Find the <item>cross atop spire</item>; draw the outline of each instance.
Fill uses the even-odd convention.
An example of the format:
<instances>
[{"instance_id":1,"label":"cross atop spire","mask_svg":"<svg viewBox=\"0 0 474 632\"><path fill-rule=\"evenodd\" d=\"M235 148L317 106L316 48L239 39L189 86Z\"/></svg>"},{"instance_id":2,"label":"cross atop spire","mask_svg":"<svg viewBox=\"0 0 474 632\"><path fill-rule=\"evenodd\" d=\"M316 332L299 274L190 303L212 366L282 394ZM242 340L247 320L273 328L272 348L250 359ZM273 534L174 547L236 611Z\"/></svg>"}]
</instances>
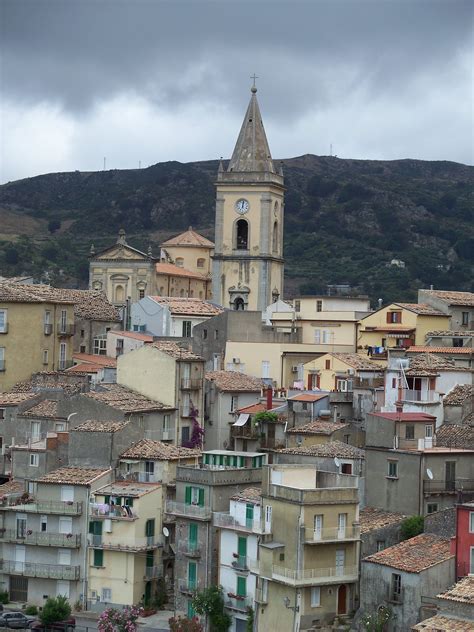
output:
<instances>
[{"instance_id":1,"label":"cross atop spire","mask_svg":"<svg viewBox=\"0 0 474 632\"><path fill-rule=\"evenodd\" d=\"M250 78L253 80L253 84L251 90L252 93L256 93L257 92L256 81L259 77L254 73Z\"/></svg>"}]
</instances>

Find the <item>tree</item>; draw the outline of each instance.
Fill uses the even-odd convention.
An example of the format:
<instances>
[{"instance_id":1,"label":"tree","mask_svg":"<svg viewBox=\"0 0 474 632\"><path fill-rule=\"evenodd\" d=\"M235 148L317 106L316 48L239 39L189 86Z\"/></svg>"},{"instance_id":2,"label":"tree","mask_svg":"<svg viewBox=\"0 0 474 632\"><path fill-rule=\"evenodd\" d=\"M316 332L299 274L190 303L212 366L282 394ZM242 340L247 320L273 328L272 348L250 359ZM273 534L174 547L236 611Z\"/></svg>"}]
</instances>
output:
<instances>
[{"instance_id":1,"label":"tree","mask_svg":"<svg viewBox=\"0 0 474 632\"><path fill-rule=\"evenodd\" d=\"M61 221L56 219L53 220L50 220L48 224L48 231L52 234L61 228Z\"/></svg>"},{"instance_id":2,"label":"tree","mask_svg":"<svg viewBox=\"0 0 474 632\"><path fill-rule=\"evenodd\" d=\"M391 619L392 615L392 610L389 608L384 606L380 606L377 611L377 613L364 615L361 620L361 622L367 632L383 632L387 623Z\"/></svg>"},{"instance_id":3,"label":"tree","mask_svg":"<svg viewBox=\"0 0 474 632\"><path fill-rule=\"evenodd\" d=\"M423 516L412 516L405 519L401 524L401 536L403 540L406 540L414 537L424 532L424 520Z\"/></svg>"},{"instance_id":4,"label":"tree","mask_svg":"<svg viewBox=\"0 0 474 632\"><path fill-rule=\"evenodd\" d=\"M46 626L50 625L55 622L65 621L71 616L71 607L66 596L62 595L58 595L57 597L49 597L46 602L39 616L41 623Z\"/></svg>"},{"instance_id":5,"label":"tree","mask_svg":"<svg viewBox=\"0 0 474 632\"><path fill-rule=\"evenodd\" d=\"M224 611L224 603L223 590L222 586L217 586L213 585L200 592L195 593L192 602L192 606L195 612L201 615L208 615L210 626L210 632L227 632L231 625L232 621L230 616Z\"/></svg>"},{"instance_id":6,"label":"tree","mask_svg":"<svg viewBox=\"0 0 474 632\"><path fill-rule=\"evenodd\" d=\"M5 253L5 261L6 263L11 265L15 265L18 263L19 259L19 255L18 251L15 247L11 246L10 246L6 248Z\"/></svg>"},{"instance_id":7,"label":"tree","mask_svg":"<svg viewBox=\"0 0 474 632\"><path fill-rule=\"evenodd\" d=\"M202 625L199 621L197 617L190 618L178 616L179 617L173 617L168 620L170 627L170 632L204 632L204 629Z\"/></svg>"}]
</instances>

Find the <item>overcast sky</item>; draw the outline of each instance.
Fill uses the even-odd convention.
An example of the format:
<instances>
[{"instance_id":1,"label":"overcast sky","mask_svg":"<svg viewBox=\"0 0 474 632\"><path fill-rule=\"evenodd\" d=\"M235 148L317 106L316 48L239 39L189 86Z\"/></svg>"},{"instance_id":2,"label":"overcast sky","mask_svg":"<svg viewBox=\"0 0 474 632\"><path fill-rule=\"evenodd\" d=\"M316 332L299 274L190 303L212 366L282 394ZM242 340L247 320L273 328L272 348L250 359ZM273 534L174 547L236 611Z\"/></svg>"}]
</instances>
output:
<instances>
[{"instance_id":1,"label":"overcast sky","mask_svg":"<svg viewBox=\"0 0 474 632\"><path fill-rule=\"evenodd\" d=\"M0 0L2 53L1 76L1 182L53 171L102 169L105 155L107 168L135 168L169 160L188 161L230 157L250 95L250 74L257 73L258 96L273 156L280 159L309 153L328 155L331 147L339 157L378 159L415 158L473 163L473 101L471 84L473 65L473 3L469 0L169 0Z\"/></svg>"}]
</instances>

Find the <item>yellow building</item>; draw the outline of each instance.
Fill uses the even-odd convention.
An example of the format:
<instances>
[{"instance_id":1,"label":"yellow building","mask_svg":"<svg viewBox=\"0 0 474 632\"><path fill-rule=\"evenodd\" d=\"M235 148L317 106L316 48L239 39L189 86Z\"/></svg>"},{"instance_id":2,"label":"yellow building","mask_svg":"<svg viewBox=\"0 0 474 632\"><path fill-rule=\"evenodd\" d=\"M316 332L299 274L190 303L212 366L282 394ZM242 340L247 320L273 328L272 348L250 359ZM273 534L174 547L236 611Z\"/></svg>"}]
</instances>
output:
<instances>
[{"instance_id":1,"label":"yellow building","mask_svg":"<svg viewBox=\"0 0 474 632\"><path fill-rule=\"evenodd\" d=\"M190 271L206 276L210 279L211 273L211 258L214 248L214 243L204 237L189 227L188 230L162 243L160 248L165 252L171 263Z\"/></svg>"},{"instance_id":2,"label":"yellow building","mask_svg":"<svg viewBox=\"0 0 474 632\"><path fill-rule=\"evenodd\" d=\"M139 603L143 599L149 603L153 598L157 590L157 581L162 575L161 549L162 545L162 501L161 484L122 481L109 484L95 491L89 514L88 557L88 599L91 603L102 602L117 605L130 605Z\"/></svg>"},{"instance_id":3,"label":"yellow building","mask_svg":"<svg viewBox=\"0 0 474 632\"><path fill-rule=\"evenodd\" d=\"M217 176L216 216L215 225L215 251L213 257L213 299L220 305L234 309L258 310L262 311L283 292L283 228L284 206L284 182L281 168L276 167L270 153L256 95L257 90L255 86L251 89L252 95L233 154L226 170L221 162Z\"/></svg>"},{"instance_id":4,"label":"yellow building","mask_svg":"<svg viewBox=\"0 0 474 632\"><path fill-rule=\"evenodd\" d=\"M10 390L17 382L29 379L33 372L63 370L72 365L74 325L74 301L70 298L65 298L60 291L45 285L0 283L0 392Z\"/></svg>"},{"instance_id":5,"label":"yellow building","mask_svg":"<svg viewBox=\"0 0 474 632\"><path fill-rule=\"evenodd\" d=\"M383 386L384 376L384 368L374 361L355 353L328 353L304 365L304 382L310 390L316 388L325 391L331 391L348 392L352 391L354 386Z\"/></svg>"},{"instance_id":6,"label":"yellow building","mask_svg":"<svg viewBox=\"0 0 474 632\"><path fill-rule=\"evenodd\" d=\"M407 348L413 345L424 345L426 335L431 331L449 329L449 316L427 304L405 303L393 303L380 309L360 320L357 339L357 349L360 354L368 356L385 364L387 357L387 350L397 348Z\"/></svg>"},{"instance_id":7,"label":"yellow building","mask_svg":"<svg viewBox=\"0 0 474 632\"><path fill-rule=\"evenodd\" d=\"M313 445L320 445L336 441L345 441L345 435L350 434L350 425L345 423L334 421L328 416L318 418L303 425L291 428L286 431L287 445L288 448L299 447L305 447Z\"/></svg>"}]
</instances>

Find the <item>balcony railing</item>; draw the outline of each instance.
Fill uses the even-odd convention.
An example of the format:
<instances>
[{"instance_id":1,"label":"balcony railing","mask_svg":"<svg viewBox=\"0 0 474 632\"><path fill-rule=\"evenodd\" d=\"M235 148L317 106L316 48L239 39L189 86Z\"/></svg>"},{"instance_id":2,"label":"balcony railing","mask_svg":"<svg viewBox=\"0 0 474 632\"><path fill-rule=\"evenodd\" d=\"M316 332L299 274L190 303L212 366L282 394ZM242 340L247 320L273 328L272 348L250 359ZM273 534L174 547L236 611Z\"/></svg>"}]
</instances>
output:
<instances>
[{"instance_id":1,"label":"balcony railing","mask_svg":"<svg viewBox=\"0 0 474 632\"><path fill-rule=\"evenodd\" d=\"M179 579L178 582L178 588L180 592L188 594L192 594L201 588L201 584L198 580L192 581L187 580L189 579Z\"/></svg>"},{"instance_id":2,"label":"balcony railing","mask_svg":"<svg viewBox=\"0 0 474 632\"><path fill-rule=\"evenodd\" d=\"M237 595L230 597L228 593L225 599L225 606L230 609L239 611L243 612L247 612L248 608L253 606L253 599L249 597L245 596L237 596Z\"/></svg>"},{"instance_id":3,"label":"balcony railing","mask_svg":"<svg viewBox=\"0 0 474 632\"><path fill-rule=\"evenodd\" d=\"M421 390L413 390L405 389L402 391L401 400L404 401L409 402L432 403L436 403L440 401L440 395L438 392L430 390L423 391Z\"/></svg>"},{"instance_id":4,"label":"balcony railing","mask_svg":"<svg viewBox=\"0 0 474 632\"><path fill-rule=\"evenodd\" d=\"M202 380L194 378L182 378L181 381L181 389L186 390L198 390L200 389L202 384Z\"/></svg>"},{"instance_id":5,"label":"balcony railing","mask_svg":"<svg viewBox=\"0 0 474 632\"><path fill-rule=\"evenodd\" d=\"M70 533L66 534L39 532L27 530L23 533L18 533L16 529L0 528L0 541L20 544L24 544L42 546L49 546L69 548L76 548L80 546L81 542L81 535Z\"/></svg>"},{"instance_id":6,"label":"balcony railing","mask_svg":"<svg viewBox=\"0 0 474 632\"><path fill-rule=\"evenodd\" d=\"M248 556L244 556L233 553L233 559L231 563L232 567L236 569L237 570L244 571L248 571L249 569L249 560Z\"/></svg>"},{"instance_id":7,"label":"balcony railing","mask_svg":"<svg viewBox=\"0 0 474 632\"><path fill-rule=\"evenodd\" d=\"M310 544L315 544L348 540L360 540L360 527L349 526L344 528L324 528L316 530L311 528L305 528L305 543Z\"/></svg>"},{"instance_id":8,"label":"balcony railing","mask_svg":"<svg viewBox=\"0 0 474 632\"><path fill-rule=\"evenodd\" d=\"M98 535L92 534L88 534L88 544L95 548L100 548L112 550L127 551L132 551L149 550L154 549L162 545L162 539L159 535L154 536L130 538L119 536L114 536L107 534Z\"/></svg>"},{"instance_id":9,"label":"balcony railing","mask_svg":"<svg viewBox=\"0 0 474 632\"><path fill-rule=\"evenodd\" d=\"M241 438L252 439L256 440L260 438L260 432L251 426L250 422L248 422L243 426L231 426L231 438Z\"/></svg>"},{"instance_id":10,"label":"balcony railing","mask_svg":"<svg viewBox=\"0 0 474 632\"><path fill-rule=\"evenodd\" d=\"M470 492L474 491L474 479L464 479L458 478L454 480L423 480L423 490L425 494L442 493L453 493L462 491L466 491Z\"/></svg>"},{"instance_id":11,"label":"balcony railing","mask_svg":"<svg viewBox=\"0 0 474 632\"><path fill-rule=\"evenodd\" d=\"M106 518L121 520L134 520L138 518L137 512L132 508L127 506L109 505L97 503L90 503L90 515L94 517L94 519L108 519Z\"/></svg>"},{"instance_id":12,"label":"balcony railing","mask_svg":"<svg viewBox=\"0 0 474 632\"><path fill-rule=\"evenodd\" d=\"M205 520L206 519L210 519L212 514L210 507L206 506L192 505L174 501L167 501L166 506L166 512L173 515L196 518Z\"/></svg>"},{"instance_id":13,"label":"balcony railing","mask_svg":"<svg viewBox=\"0 0 474 632\"><path fill-rule=\"evenodd\" d=\"M74 335L75 331L75 324L66 324L59 322L57 326L57 330L58 336L70 336Z\"/></svg>"},{"instance_id":14,"label":"balcony railing","mask_svg":"<svg viewBox=\"0 0 474 632\"><path fill-rule=\"evenodd\" d=\"M10 510L13 506L15 510L21 512L69 515L81 515L83 508L83 502L62 501L36 500L32 499L31 502L18 497L8 497L0 503L0 509L6 509Z\"/></svg>"},{"instance_id":15,"label":"balcony railing","mask_svg":"<svg viewBox=\"0 0 474 632\"><path fill-rule=\"evenodd\" d=\"M292 585L300 585L319 584L343 582L354 582L358 580L358 566L347 566L298 570L288 568L276 565L272 565L272 578L278 581Z\"/></svg>"},{"instance_id":16,"label":"balcony railing","mask_svg":"<svg viewBox=\"0 0 474 632\"><path fill-rule=\"evenodd\" d=\"M237 530L256 533L260 534L269 533L264 523L262 525L258 519L238 519L234 516L228 513L215 512L213 515L213 524L215 527L236 529Z\"/></svg>"},{"instance_id":17,"label":"balcony railing","mask_svg":"<svg viewBox=\"0 0 474 632\"><path fill-rule=\"evenodd\" d=\"M378 388L384 386L385 381L383 377L375 378L370 378L352 377L353 388Z\"/></svg>"},{"instance_id":18,"label":"balcony railing","mask_svg":"<svg viewBox=\"0 0 474 632\"><path fill-rule=\"evenodd\" d=\"M19 575L38 578L64 580L78 580L80 576L80 566L58 565L46 564L27 562L19 562L11 560L0 560L0 571L6 574Z\"/></svg>"},{"instance_id":19,"label":"balcony railing","mask_svg":"<svg viewBox=\"0 0 474 632\"><path fill-rule=\"evenodd\" d=\"M188 557L195 558L199 558L201 555L201 548L197 542L184 542L178 542L178 551Z\"/></svg>"},{"instance_id":20,"label":"balcony railing","mask_svg":"<svg viewBox=\"0 0 474 632\"><path fill-rule=\"evenodd\" d=\"M144 579L146 580L150 580L159 578L163 576L163 570L161 566L148 566L150 567L145 567Z\"/></svg>"}]
</instances>

